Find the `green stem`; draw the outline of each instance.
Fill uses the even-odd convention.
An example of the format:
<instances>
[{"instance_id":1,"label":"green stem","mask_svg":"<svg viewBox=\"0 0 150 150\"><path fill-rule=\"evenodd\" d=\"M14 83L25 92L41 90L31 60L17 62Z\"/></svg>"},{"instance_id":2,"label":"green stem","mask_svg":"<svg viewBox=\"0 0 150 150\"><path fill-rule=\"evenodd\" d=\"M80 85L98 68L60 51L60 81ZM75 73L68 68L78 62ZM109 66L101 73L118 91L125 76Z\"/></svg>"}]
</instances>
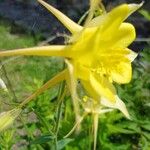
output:
<instances>
[{"instance_id":1,"label":"green stem","mask_svg":"<svg viewBox=\"0 0 150 150\"><path fill-rule=\"evenodd\" d=\"M59 88L58 97L57 101L58 99L58 105L56 115L57 113L56 119L55 134L55 140L54 138L55 146L55 150L57 150L58 146L57 145L58 134L59 130L60 120L62 112L62 106L64 97L66 93L65 82L62 82Z\"/></svg>"},{"instance_id":2,"label":"green stem","mask_svg":"<svg viewBox=\"0 0 150 150\"><path fill-rule=\"evenodd\" d=\"M59 149L58 148L57 143L59 128L61 115L62 113L62 108L63 100L65 96L66 93L65 82L64 80L63 83L62 81L59 87L58 95L57 99L58 103L58 105L56 113L56 124L54 132L55 130L55 137L54 141L55 145L55 150ZM63 70L65 67L65 62L63 65Z\"/></svg>"},{"instance_id":3,"label":"green stem","mask_svg":"<svg viewBox=\"0 0 150 150\"><path fill-rule=\"evenodd\" d=\"M89 9L88 12L87 10L79 20L78 23L80 25L84 20L88 14L89 13Z\"/></svg>"}]
</instances>

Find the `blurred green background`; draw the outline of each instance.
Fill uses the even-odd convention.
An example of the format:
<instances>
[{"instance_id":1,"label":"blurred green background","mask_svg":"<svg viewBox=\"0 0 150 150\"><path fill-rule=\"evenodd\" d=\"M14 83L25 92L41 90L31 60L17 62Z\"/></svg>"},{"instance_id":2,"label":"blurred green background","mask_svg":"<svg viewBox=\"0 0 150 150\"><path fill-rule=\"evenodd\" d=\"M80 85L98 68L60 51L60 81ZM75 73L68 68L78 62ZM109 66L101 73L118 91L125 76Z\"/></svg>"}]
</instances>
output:
<instances>
[{"instance_id":1,"label":"blurred green background","mask_svg":"<svg viewBox=\"0 0 150 150\"><path fill-rule=\"evenodd\" d=\"M148 8L150 8L150 2L145 0L145 3L141 10L137 12L128 19L128 21L133 23L137 30L137 39L130 47L140 54L133 64L133 78L130 84L124 85L116 85L119 96L123 99L127 106L132 119L133 120L127 120L118 110L100 116L97 144L97 150L150 150L150 75L150 13ZM86 117L82 123L80 134L74 134L64 140L63 136L67 134L74 125L74 115L72 111L72 105L70 96L66 96L61 104L58 100L59 84L39 96L25 108L21 115L17 119L13 126L0 134L0 150L54 150L56 145L55 137L58 119L59 117L59 130L57 140L57 149L72 150L91 150L93 146L92 123L92 118L90 115ZM65 34L69 34L61 24L41 6L36 1L30 0L25 1L21 0L0 0L0 49L3 50L21 48L47 44L60 44L64 42L64 38L60 35ZM0 112L6 111L14 107L43 85L43 84L54 76L63 69L63 59L56 57L8 57L0 60L0 76L7 86L9 92L0 91ZM88 1L70 0L49 0L48 2L62 11L76 21L78 21L81 16L88 8ZM139 2L141 1L136 1L114 0L116 1L103 0L107 10L109 10L120 3L129 2Z\"/></svg>"}]
</instances>

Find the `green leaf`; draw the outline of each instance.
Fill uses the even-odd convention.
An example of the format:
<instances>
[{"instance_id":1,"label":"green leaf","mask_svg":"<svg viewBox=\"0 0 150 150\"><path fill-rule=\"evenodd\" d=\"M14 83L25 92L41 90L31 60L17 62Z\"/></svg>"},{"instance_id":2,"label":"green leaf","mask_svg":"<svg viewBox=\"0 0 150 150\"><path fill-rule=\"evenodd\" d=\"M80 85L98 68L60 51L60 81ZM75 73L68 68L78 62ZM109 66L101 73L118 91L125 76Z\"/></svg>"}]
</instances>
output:
<instances>
[{"instance_id":1,"label":"green leaf","mask_svg":"<svg viewBox=\"0 0 150 150\"><path fill-rule=\"evenodd\" d=\"M150 134L146 132L143 132L143 134L150 142ZM149 142L149 144L150 144L150 143Z\"/></svg>"},{"instance_id":2,"label":"green leaf","mask_svg":"<svg viewBox=\"0 0 150 150\"><path fill-rule=\"evenodd\" d=\"M131 134L136 133L134 131L122 128L118 126L115 126L110 124L108 125L107 126L109 130L109 133L118 133Z\"/></svg>"},{"instance_id":3,"label":"green leaf","mask_svg":"<svg viewBox=\"0 0 150 150\"><path fill-rule=\"evenodd\" d=\"M150 131L150 124L145 124L140 126L146 130Z\"/></svg>"},{"instance_id":4,"label":"green leaf","mask_svg":"<svg viewBox=\"0 0 150 150\"><path fill-rule=\"evenodd\" d=\"M30 142L32 143L29 144L41 144L49 142L55 138L54 136L48 135L45 135L41 136Z\"/></svg>"},{"instance_id":5,"label":"green leaf","mask_svg":"<svg viewBox=\"0 0 150 150\"><path fill-rule=\"evenodd\" d=\"M67 138L65 139L59 140L57 144L57 146L58 150L59 150L63 149L66 145L73 141L74 139Z\"/></svg>"},{"instance_id":6,"label":"green leaf","mask_svg":"<svg viewBox=\"0 0 150 150\"><path fill-rule=\"evenodd\" d=\"M140 144L142 148L142 150L149 150L150 146L150 144L148 140L143 136L142 136L140 140Z\"/></svg>"},{"instance_id":7,"label":"green leaf","mask_svg":"<svg viewBox=\"0 0 150 150\"><path fill-rule=\"evenodd\" d=\"M146 19L150 21L150 13L146 10L143 9L139 11Z\"/></svg>"}]
</instances>

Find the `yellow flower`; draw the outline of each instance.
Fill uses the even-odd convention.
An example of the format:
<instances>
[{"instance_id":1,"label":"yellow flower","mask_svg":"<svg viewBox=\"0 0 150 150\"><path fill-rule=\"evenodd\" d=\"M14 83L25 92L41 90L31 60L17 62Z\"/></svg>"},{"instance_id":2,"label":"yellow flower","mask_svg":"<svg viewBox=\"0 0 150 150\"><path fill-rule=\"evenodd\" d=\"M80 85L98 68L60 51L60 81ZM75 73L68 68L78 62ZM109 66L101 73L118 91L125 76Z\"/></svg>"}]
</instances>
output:
<instances>
[{"instance_id":1,"label":"yellow flower","mask_svg":"<svg viewBox=\"0 0 150 150\"><path fill-rule=\"evenodd\" d=\"M129 83L131 79L132 74L132 70L131 63L137 55L136 53L127 48L133 41L136 37L135 33L135 29L133 25L129 23L124 22L127 17L132 13L138 9L143 4L124 4L117 7L108 13L102 15L94 18L90 19L85 26L81 26L77 24L62 13L61 12L45 2L41 0L38 0L41 4L47 8L51 13L53 13L72 34L68 42L68 45L54 45L39 47L0 52L0 57L4 56L17 55L25 55L48 56L60 56L64 57L69 69L65 70L69 74L70 80L68 80L75 108L75 112L78 112L78 100L76 90L76 86L77 80L80 80L89 97L101 105L121 110L128 119L129 115L126 108L124 103L118 98L114 85L113 87L113 82L121 84ZM99 1L96 0L91 0L91 8L97 8L93 5Z\"/></svg>"}]
</instances>

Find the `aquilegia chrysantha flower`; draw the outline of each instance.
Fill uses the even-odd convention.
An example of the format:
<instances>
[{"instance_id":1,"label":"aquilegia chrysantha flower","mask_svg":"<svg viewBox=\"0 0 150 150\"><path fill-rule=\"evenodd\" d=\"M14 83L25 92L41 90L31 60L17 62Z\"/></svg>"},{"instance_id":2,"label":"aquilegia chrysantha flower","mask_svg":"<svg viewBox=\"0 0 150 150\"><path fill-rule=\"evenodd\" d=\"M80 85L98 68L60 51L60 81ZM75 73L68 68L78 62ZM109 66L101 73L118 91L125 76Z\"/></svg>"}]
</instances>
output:
<instances>
[{"instance_id":1,"label":"aquilegia chrysantha flower","mask_svg":"<svg viewBox=\"0 0 150 150\"><path fill-rule=\"evenodd\" d=\"M0 57L6 56L23 55L50 56L59 56L64 57L66 63L68 67L67 68L62 75L64 75L69 85L76 113L78 113L78 101L80 101L76 92L77 80L79 80L83 87L86 92L86 96L96 104L94 108L86 108L88 106L83 102L83 107L87 110L96 108L96 105L109 107L112 109L116 108L123 112L123 114L128 118L130 118L125 105L119 98L113 85L114 82L121 84L129 83L131 79L132 74L132 70L131 63L137 55L136 53L127 48L134 40L136 36L134 27L132 24L124 22L126 18L140 7L141 7L141 4L124 4L119 6L115 8L109 12L96 17L93 16L87 21L85 26L81 26L76 23L70 19L58 10L53 7L42 0L38 0L41 4L47 8L51 13L55 15L60 22L70 31L72 35L68 41L67 40L67 45L54 45L22 49L6 51L0 51ZM91 7L95 8L92 4L96 3L96 0L91 0Z\"/></svg>"}]
</instances>

